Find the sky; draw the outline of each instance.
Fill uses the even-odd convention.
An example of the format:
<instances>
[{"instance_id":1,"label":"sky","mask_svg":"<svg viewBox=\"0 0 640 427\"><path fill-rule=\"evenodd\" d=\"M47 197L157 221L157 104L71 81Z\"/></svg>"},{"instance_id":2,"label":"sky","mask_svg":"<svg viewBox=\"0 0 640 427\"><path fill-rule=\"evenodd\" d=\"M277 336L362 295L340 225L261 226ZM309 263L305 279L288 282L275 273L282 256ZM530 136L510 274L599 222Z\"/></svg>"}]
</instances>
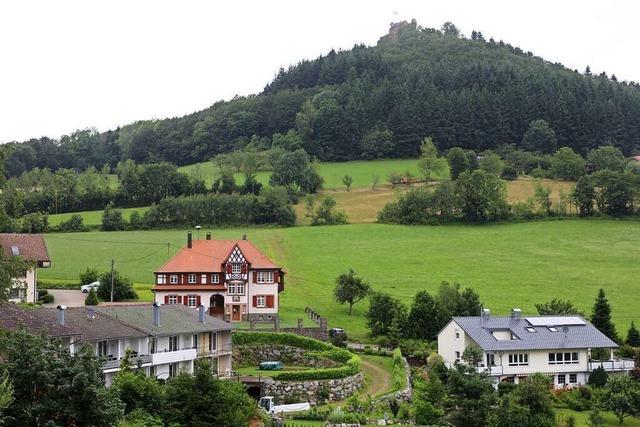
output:
<instances>
[{"instance_id":1,"label":"sky","mask_svg":"<svg viewBox=\"0 0 640 427\"><path fill-rule=\"evenodd\" d=\"M44 136L58 138L75 130L92 127L102 131L135 121L180 116L205 108L219 100L260 92L279 70L303 59L312 59L333 49L348 49L357 43L372 45L387 32L390 22L414 19L423 27L440 27L443 22L452 21L467 36L476 28L487 38L501 39L553 62L561 62L570 68L583 70L588 64L594 73L605 71L621 80L640 81L640 24L640 2L599 0L471 1L376 1L324 0L320 2L299 1L90 0L0 1L0 143Z\"/></svg>"}]
</instances>

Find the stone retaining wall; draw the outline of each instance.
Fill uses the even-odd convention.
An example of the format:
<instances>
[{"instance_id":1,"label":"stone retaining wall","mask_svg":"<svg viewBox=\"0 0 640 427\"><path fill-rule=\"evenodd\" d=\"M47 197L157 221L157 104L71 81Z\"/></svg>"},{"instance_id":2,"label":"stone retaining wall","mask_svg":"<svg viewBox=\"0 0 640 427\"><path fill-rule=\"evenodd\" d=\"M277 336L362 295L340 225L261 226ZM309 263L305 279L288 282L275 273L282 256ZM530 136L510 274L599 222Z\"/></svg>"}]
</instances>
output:
<instances>
[{"instance_id":1,"label":"stone retaining wall","mask_svg":"<svg viewBox=\"0 0 640 427\"><path fill-rule=\"evenodd\" d=\"M324 402L329 402L338 401L346 399L359 390L362 386L364 382L364 375L359 373L345 378L324 380L302 381L282 381L270 379L265 379L264 386L264 391L265 395L273 396L278 405L287 402L309 402L312 406Z\"/></svg>"},{"instance_id":2,"label":"stone retaining wall","mask_svg":"<svg viewBox=\"0 0 640 427\"><path fill-rule=\"evenodd\" d=\"M310 351L295 347L284 345L270 345L262 344L260 345L250 345L234 346L233 351L233 366L257 366L260 362L267 361L282 361L285 365L285 370L287 364L317 368L329 368L339 366L339 364L329 359L320 359L310 356Z\"/></svg>"}]
</instances>

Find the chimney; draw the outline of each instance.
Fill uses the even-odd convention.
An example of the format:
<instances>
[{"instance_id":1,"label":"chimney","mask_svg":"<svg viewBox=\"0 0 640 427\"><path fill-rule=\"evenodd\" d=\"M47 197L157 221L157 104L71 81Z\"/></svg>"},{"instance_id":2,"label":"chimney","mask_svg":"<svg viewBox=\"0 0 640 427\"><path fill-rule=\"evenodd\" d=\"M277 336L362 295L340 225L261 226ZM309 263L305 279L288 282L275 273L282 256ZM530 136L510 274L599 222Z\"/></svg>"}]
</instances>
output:
<instances>
[{"instance_id":1,"label":"chimney","mask_svg":"<svg viewBox=\"0 0 640 427\"><path fill-rule=\"evenodd\" d=\"M242 235L242 240L247 240L247 236L246 233Z\"/></svg>"},{"instance_id":2,"label":"chimney","mask_svg":"<svg viewBox=\"0 0 640 427\"><path fill-rule=\"evenodd\" d=\"M521 309L517 308L513 308L511 312L511 318L515 320L519 320L521 317Z\"/></svg>"},{"instance_id":3,"label":"chimney","mask_svg":"<svg viewBox=\"0 0 640 427\"><path fill-rule=\"evenodd\" d=\"M207 232L206 235L206 240L211 240L211 236L212 236L211 232Z\"/></svg>"},{"instance_id":4,"label":"chimney","mask_svg":"<svg viewBox=\"0 0 640 427\"><path fill-rule=\"evenodd\" d=\"M67 307L63 305L59 305L58 307L57 305L57 320L59 325L65 325L65 311L67 308Z\"/></svg>"},{"instance_id":5,"label":"chimney","mask_svg":"<svg viewBox=\"0 0 640 427\"><path fill-rule=\"evenodd\" d=\"M157 302L153 302L153 324L156 326L160 326L160 308L161 304Z\"/></svg>"},{"instance_id":6,"label":"chimney","mask_svg":"<svg viewBox=\"0 0 640 427\"><path fill-rule=\"evenodd\" d=\"M484 325L485 321L489 319L490 317L490 310L486 308L483 308L481 311L481 317L480 321L481 325Z\"/></svg>"},{"instance_id":7,"label":"chimney","mask_svg":"<svg viewBox=\"0 0 640 427\"><path fill-rule=\"evenodd\" d=\"M199 322L202 323L206 323L205 320L205 308L204 304L200 304L199 308L198 306Z\"/></svg>"},{"instance_id":8,"label":"chimney","mask_svg":"<svg viewBox=\"0 0 640 427\"><path fill-rule=\"evenodd\" d=\"M187 246L190 250L192 247L192 233L190 232L188 232L187 241Z\"/></svg>"}]
</instances>

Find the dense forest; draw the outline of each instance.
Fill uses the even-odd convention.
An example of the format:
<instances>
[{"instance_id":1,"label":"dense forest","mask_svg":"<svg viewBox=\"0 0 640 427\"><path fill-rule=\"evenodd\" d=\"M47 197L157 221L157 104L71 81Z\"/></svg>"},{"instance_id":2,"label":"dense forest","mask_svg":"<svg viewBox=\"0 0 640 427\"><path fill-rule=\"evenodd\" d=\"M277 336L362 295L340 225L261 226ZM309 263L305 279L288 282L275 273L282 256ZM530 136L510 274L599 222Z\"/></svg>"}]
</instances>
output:
<instances>
[{"instance_id":1,"label":"dense forest","mask_svg":"<svg viewBox=\"0 0 640 427\"><path fill-rule=\"evenodd\" d=\"M101 133L91 130L80 130L56 140L47 137L2 146L6 176L16 176L34 168L83 170L91 166L100 169L107 163L113 169L119 161L131 159L139 163L168 161L180 165L207 160L218 154L244 148L252 143L268 148L275 133L285 134L292 129L303 139L305 151L318 160L335 161L389 157L417 157L423 136L431 136L440 151L456 146L479 151L507 144L522 146L523 138L532 120L545 120L555 132L558 147L547 147L548 153L564 145L583 155L593 148L607 144L617 146L626 155L635 154L640 147L640 87L637 83L618 82L614 75L592 75L588 69L583 73L553 64L501 41L487 40L476 30L469 37L462 36L453 24L447 23L439 30L419 27L415 22L392 24L391 31L374 46L355 45L350 51L332 52L311 61L304 61L286 70L282 69L260 94L217 103L207 109L184 117L133 123L114 130Z\"/></svg>"}]
</instances>

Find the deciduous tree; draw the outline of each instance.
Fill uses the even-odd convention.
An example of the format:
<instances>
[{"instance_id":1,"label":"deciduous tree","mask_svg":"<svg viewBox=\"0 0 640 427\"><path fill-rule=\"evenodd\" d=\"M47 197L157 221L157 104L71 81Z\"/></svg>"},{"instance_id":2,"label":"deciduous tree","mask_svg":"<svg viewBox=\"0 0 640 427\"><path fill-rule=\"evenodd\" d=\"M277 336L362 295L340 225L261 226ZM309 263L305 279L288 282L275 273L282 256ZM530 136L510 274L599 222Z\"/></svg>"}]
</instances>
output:
<instances>
[{"instance_id":1,"label":"deciduous tree","mask_svg":"<svg viewBox=\"0 0 640 427\"><path fill-rule=\"evenodd\" d=\"M365 298L370 294L371 288L369 284L355 273L353 269L349 269L347 273L344 273L337 277L334 292L335 300L340 304L349 304L349 310L348 314L351 315L353 305Z\"/></svg>"}]
</instances>

